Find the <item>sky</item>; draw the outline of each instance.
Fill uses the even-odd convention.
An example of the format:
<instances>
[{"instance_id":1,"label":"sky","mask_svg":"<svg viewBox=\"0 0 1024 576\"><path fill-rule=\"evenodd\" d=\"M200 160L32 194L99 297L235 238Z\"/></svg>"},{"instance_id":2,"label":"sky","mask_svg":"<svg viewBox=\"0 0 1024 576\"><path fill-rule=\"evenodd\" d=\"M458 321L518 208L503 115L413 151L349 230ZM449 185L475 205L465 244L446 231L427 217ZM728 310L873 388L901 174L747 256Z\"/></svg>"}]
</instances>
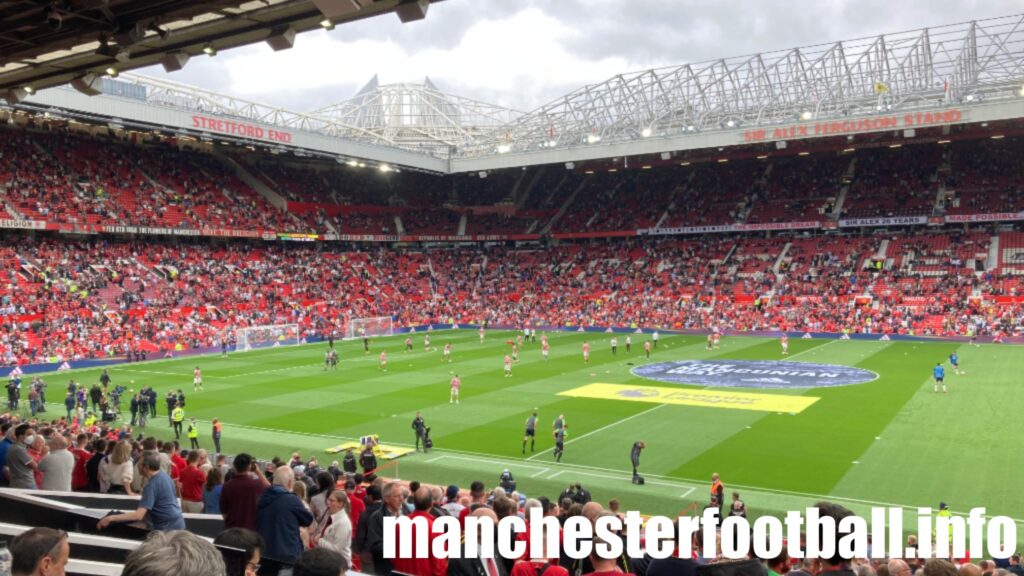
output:
<instances>
[{"instance_id":1,"label":"sky","mask_svg":"<svg viewBox=\"0 0 1024 576\"><path fill-rule=\"evenodd\" d=\"M264 42L219 53L216 57L194 56L183 71L167 74L158 65L139 72L297 111L310 111L350 98L376 74L381 84L422 82L427 76L442 91L527 112L585 85L597 83L621 73L823 43L1020 13L1021 3L1011 0L906 1L902 0L447 0L430 6L426 19L403 25L394 13L299 35L292 49L274 53Z\"/></svg>"}]
</instances>

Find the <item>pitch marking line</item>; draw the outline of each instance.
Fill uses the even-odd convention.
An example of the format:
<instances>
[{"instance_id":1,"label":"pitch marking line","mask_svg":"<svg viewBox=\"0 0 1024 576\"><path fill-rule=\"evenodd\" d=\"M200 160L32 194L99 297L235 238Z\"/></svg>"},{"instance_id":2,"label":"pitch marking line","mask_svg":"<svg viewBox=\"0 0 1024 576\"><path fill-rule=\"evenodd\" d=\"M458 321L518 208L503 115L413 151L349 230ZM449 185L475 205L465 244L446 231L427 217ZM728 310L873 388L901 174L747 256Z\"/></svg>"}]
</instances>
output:
<instances>
[{"instance_id":1,"label":"pitch marking line","mask_svg":"<svg viewBox=\"0 0 1024 576\"><path fill-rule=\"evenodd\" d=\"M738 484L730 484L733 488L771 494L820 500L828 500L875 506L915 510L927 504L915 505L885 502L847 497L831 494L826 495ZM486 462L508 466L523 466L529 459L496 460L493 454L455 449L441 449L448 453L444 456L477 462ZM350 441L358 441L358 438L292 431L282 429L268 428L222 422L225 427L263 431L285 436L292 435ZM648 474L644 476L668 480L664 482L656 482L647 479L648 484L691 488L690 484L702 485L708 483L692 479L653 474ZM588 471L608 472L622 474L622 470L581 464L558 463L574 474L597 476ZM414 445L397 442L387 442L391 445L412 448ZM1024 518L1009 518L1017 523L1024 524ZM967 512L952 511L957 516L967 516ZM46 405L63 406L49 401ZM209 420L196 420L208 424Z\"/></svg>"},{"instance_id":2,"label":"pitch marking line","mask_svg":"<svg viewBox=\"0 0 1024 576\"><path fill-rule=\"evenodd\" d=\"M563 444L567 445L608 429L647 414L665 406L665 404L658 404L658 405L623 419L616 421L575 438L571 439ZM527 460L532 460L546 453L553 451L554 447L543 450L534 455L527 458Z\"/></svg>"},{"instance_id":3,"label":"pitch marking line","mask_svg":"<svg viewBox=\"0 0 1024 576\"><path fill-rule=\"evenodd\" d=\"M530 474L530 478L535 478L547 473L551 470L547 468L544 468L539 471L531 475Z\"/></svg>"}]
</instances>

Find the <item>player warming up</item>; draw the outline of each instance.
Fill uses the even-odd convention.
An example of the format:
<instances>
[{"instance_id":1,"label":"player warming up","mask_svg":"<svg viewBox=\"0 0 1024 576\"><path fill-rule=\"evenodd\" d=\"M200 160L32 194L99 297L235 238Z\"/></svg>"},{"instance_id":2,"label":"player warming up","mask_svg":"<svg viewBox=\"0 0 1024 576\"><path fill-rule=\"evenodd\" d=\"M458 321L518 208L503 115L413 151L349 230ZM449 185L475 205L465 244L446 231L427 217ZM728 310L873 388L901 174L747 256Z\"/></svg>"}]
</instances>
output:
<instances>
[{"instance_id":1,"label":"player warming up","mask_svg":"<svg viewBox=\"0 0 1024 576\"><path fill-rule=\"evenodd\" d=\"M788 355L788 348L789 342L788 335L784 334L780 337L780 342L782 349L782 355Z\"/></svg>"},{"instance_id":2,"label":"player warming up","mask_svg":"<svg viewBox=\"0 0 1024 576\"><path fill-rule=\"evenodd\" d=\"M443 349L443 353L442 362L446 362L450 363L452 362L451 355L451 342L446 343Z\"/></svg>"},{"instance_id":3,"label":"player warming up","mask_svg":"<svg viewBox=\"0 0 1024 576\"><path fill-rule=\"evenodd\" d=\"M459 394L461 385L461 381L458 375L459 374L455 374L451 381L450 386L450 403L459 404Z\"/></svg>"},{"instance_id":4,"label":"player warming up","mask_svg":"<svg viewBox=\"0 0 1024 576\"><path fill-rule=\"evenodd\" d=\"M512 376L512 360L510 356L506 355L504 359L504 377L508 378Z\"/></svg>"},{"instance_id":5,"label":"player warming up","mask_svg":"<svg viewBox=\"0 0 1024 576\"><path fill-rule=\"evenodd\" d=\"M644 345L645 355L647 359L650 359L651 353L651 343L649 340L645 340Z\"/></svg>"},{"instance_id":6,"label":"player warming up","mask_svg":"<svg viewBox=\"0 0 1024 576\"><path fill-rule=\"evenodd\" d=\"M411 338L407 337L404 342L405 345L404 352L408 352L413 351L413 342Z\"/></svg>"},{"instance_id":7,"label":"player warming up","mask_svg":"<svg viewBox=\"0 0 1024 576\"><path fill-rule=\"evenodd\" d=\"M386 351L381 351L379 358L379 369L387 373L387 356Z\"/></svg>"},{"instance_id":8,"label":"player warming up","mask_svg":"<svg viewBox=\"0 0 1024 576\"><path fill-rule=\"evenodd\" d=\"M424 338L424 343L425 351L429 352L431 350L430 341L430 336L428 333Z\"/></svg>"},{"instance_id":9,"label":"player warming up","mask_svg":"<svg viewBox=\"0 0 1024 576\"><path fill-rule=\"evenodd\" d=\"M557 462L560 462L564 453L564 444L566 433L567 425L563 414L560 414L553 423L553 435L555 442L555 448L554 455Z\"/></svg>"},{"instance_id":10,"label":"player warming up","mask_svg":"<svg viewBox=\"0 0 1024 576\"><path fill-rule=\"evenodd\" d=\"M203 386L202 377L200 368L197 366L194 370L193 377L194 391L203 391Z\"/></svg>"},{"instance_id":11,"label":"player warming up","mask_svg":"<svg viewBox=\"0 0 1024 576\"><path fill-rule=\"evenodd\" d=\"M518 351L519 349L517 345L513 344L511 352L513 363L519 364L519 358Z\"/></svg>"},{"instance_id":12,"label":"player warming up","mask_svg":"<svg viewBox=\"0 0 1024 576\"><path fill-rule=\"evenodd\" d=\"M478 331L479 339L480 343L483 344L485 340L485 330L483 326L481 326Z\"/></svg>"},{"instance_id":13,"label":"player warming up","mask_svg":"<svg viewBox=\"0 0 1024 576\"><path fill-rule=\"evenodd\" d=\"M522 454L526 454L526 444L529 439L530 445L531 453L535 451L535 439L536 429L537 413L535 410L532 415L526 420L525 427L525 432L522 447Z\"/></svg>"},{"instance_id":14,"label":"player warming up","mask_svg":"<svg viewBox=\"0 0 1024 576\"><path fill-rule=\"evenodd\" d=\"M713 342L713 336L710 332L707 336L706 341L706 346L705 350L707 351L711 351L712 350Z\"/></svg>"},{"instance_id":15,"label":"player warming up","mask_svg":"<svg viewBox=\"0 0 1024 576\"><path fill-rule=\"evenodd\" d=\"M590 351L590 347L589 342L585 341L582 346L583 357L585 364L589 364Z\"/></svg>"},{"instance_id":16,"label":"player warming up","mask_svg":"<svg viewBox=\"0 0 1024 576\"><path fill-rule=\"evenodd\" d=\"M934 388L934 392L938 392L939 386L941 385L943 394L947 392L946 386L944 382L944 369L941 363L937 363L933 370Z\"/></svg>"},{"instance_id":17,"label":"player warming up","mask_svg":"<svg viewBox=\"0 0 1024 576\"><path fill-rule=\"evenodd\" d=\"M546 335L543 334L541 344L542 352L542 356L546 362L549 358L549 344Z\"/></svg>"},{"instance_id":18,"label":"player warming up","mask_svg":"<svg viewBox=\"0 0 1024 576\"><path fill-rule=\"evenodd\" d=\"M949 361L951 365L954 370L955 374L959 375L963 375L965 373L959 369L959 362L957 352L952 352L949 357Z\"/></svg>"}]
</instances>

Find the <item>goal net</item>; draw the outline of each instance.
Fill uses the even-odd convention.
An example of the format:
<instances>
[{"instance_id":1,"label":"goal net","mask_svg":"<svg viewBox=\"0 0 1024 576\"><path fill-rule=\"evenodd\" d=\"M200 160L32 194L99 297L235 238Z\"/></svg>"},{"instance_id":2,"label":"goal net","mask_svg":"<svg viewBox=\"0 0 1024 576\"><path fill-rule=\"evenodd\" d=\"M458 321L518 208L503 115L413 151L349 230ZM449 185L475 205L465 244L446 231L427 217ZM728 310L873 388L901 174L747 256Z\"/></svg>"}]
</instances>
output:
<instances>
[{"instance_id":1,"label":"goal net","mask_svg":"<svg viewBox=\"0 0 1024 576\"><path fill-rule=\"evenodd\" d=\"M393 336L393 328L393 322L391 317L374 317L370 318L353 318L349 321L346 339L354 339L368 337Z\"/></svg>"},{"instance_id":2,"label":"goal net","mask_svg":"<svg viewBox=\"0 0 1024 576\"><path fill-rule=\"evenodd\" d=\"M284 324L280 325L269 325L240 328L236 330L236 351L247 351L255 349L291 345L296 345L300 343L300 333L298 324Z\"/></svg>"}]
</instances>

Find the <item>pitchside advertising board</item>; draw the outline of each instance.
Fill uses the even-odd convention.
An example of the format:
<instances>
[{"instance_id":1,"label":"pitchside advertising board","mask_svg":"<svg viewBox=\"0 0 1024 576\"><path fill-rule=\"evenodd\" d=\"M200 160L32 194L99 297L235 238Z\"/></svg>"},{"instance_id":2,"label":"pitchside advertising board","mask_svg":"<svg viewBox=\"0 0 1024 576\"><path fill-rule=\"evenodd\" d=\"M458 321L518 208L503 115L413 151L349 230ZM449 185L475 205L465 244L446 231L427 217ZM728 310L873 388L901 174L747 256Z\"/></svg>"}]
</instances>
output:
<instances>
[{"instance_id":1,"label":"pitchside advertising board","mask_svg":"<svg viewBox=\"0 0 1024 576\"><path fill-rule=\"evenodd\" d=\"M838 365L762 360L686 360L682 361L665 362L636 367L632 371L635 375L656 381L713 387L790 389L802 389L854 385L872 381L878 378L877 373L863 369Z\"/></svg>"}]
</instances>

